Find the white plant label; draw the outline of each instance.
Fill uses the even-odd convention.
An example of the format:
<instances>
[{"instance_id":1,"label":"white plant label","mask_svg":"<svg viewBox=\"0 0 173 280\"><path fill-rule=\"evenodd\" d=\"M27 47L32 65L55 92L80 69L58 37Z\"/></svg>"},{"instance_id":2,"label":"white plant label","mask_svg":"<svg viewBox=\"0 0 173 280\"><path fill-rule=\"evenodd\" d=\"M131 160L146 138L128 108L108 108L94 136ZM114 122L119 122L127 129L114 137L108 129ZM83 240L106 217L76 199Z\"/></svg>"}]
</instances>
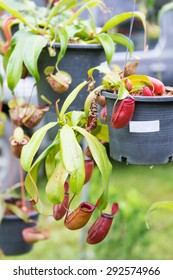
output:
<instances>
[{"instance_id":1,"label":"white plant label","mask_svg":"<svg viewBox=\"0 0 173 280\"><path fill-rule=\"evenodd\" d=\"M145 133L156 132L160 131L160 121L158 120L154 120L156 121L131 121L129 124L129 131L135 133Z\"/></svg>"}]
</instances>

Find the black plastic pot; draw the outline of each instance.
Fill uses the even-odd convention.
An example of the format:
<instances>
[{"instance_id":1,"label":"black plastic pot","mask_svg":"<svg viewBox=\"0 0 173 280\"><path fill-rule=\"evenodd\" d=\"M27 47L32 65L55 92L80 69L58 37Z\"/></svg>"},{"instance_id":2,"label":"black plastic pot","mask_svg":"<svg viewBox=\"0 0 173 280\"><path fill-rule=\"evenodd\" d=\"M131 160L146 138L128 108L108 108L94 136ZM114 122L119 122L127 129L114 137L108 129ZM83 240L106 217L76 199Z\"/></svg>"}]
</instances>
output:
<instances>
[{"instance_id":1,"label":"black plastic pot","mask_svg":"<svg viewBox=\"0 0 173 280\"><path fill-rule=\"evenodd\" d=\"M42 94L52 102L52 104L49 111L44 117L45 122L56 121L57 118L55 112L55 103L59 98L60 100L59 104L58 102L59 110L70 92L78 85L82 82L88 79L87 72L90 68L97 66L101 63L105 61L105 54L103 49L101 45L97 44L88 44L84 45L76 44L69 44L65 55L60 62L58 66L61 71L65 71L69 73L72 78L72 82L69 88L65 93L61 94L56 93L51 87L48 83L45 76L44 71L47 66L55 66L57 58L60 48L60 44L57 43L53 45L56 51L56 57L50 57L49 53L47 48L44 48L40 56L38 63L38 67L40 76L40 80L37 84L37 88L38 100L39 104L45 103L40 97ZM69 107L68 111L77 110L83 110L85 100L88 94L87 85L78 95L74 101ZM94 74L94 78L96 82L95 86L96 85L101 83L101 77L98 71ZM55 127L54 129L49 130L48 135L52 140L57 132Z\"/></svg>"},{"instance_id":2,"label":"black plastic pot","mask_svg":"<svg viewBox=\"0 0 173 280\"><path fill-rule=\"evenodd\" d=\"M11 256L23 254L27 253L32 249L33 245L34 244L29 244L24 241L22 235L22 231L24 228L31 227L35 226L35 222L33 222L38 220L38 212L34 212L29 215L29 217L34 221L27 223L25 222L15 215L5 215L0 225L0 250L2 250L3 254L7 256Z\"/></svg>"},{"instance_id":3,"label":"black plastic pot","mask_svg":"<svg viewBox=\"0 0 173 280\"><path fill-rule=\"evenodd\" d=\"M135 96L135 110L132 119L128 125L123 128L119 129L112 128L110 125L112 111L117 95L107 92L103 92L103 94L106 98L106 103L108 118L109 134L110 140L109 144L110 152L110 157L116 161L125 162L129 164L148 165L165 164L173 160L173 96L143 97L139 96Z\"/></svg>"},{"instance_id":4,"label":"black plastic pot","mask_svg":"<svg viewBox=\"0 0 173 280\"><path fill-rule=\"evenodd\" d=\"M88 79L87 72L91 67L94 67L105 61L105 56L104 51L101 45L97 44L93 44L89 45L89 44L84 45L76 44L69 44L65 55L60 62L58 66L60 70L68 72L72 78L72 82L67 92L60 94L54 92L46 80L45 76L44 71L47 66L55 66L55 65L60 48L60 44L57 43L53 45L56 51L56 57L50 57L49 53L47 48L44 48L40 56L38 63L39 72L40 76L40 80L37 85L38 96L39 98L39 104L44 102L40 99L40 95L46 96L52 103L51 110L55 113L55 102L60 99L59 105L60 109L69 93L79 84L84 81ZM70 107L70 111L73 110L83 110L84 102L88 93L86 87L78 96L75 100ZM101 79L97 73L95 77L97 83L99 83Z\"/></svg>"}]
</instances>

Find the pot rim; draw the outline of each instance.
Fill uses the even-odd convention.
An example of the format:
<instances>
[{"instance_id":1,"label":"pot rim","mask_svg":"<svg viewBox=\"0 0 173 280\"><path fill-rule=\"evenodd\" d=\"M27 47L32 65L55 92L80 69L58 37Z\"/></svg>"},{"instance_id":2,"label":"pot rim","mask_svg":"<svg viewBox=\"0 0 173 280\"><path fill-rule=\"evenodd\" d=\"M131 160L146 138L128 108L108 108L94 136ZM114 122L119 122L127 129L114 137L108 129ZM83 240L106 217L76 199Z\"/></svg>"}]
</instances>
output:
<instances>
[{"instance_id":1,"label":"pot rim","mask_svg":"<svg viewBox=\"0 0 173 280\"><path fill-rule=\"evenodd\" d=\"M12 215L4 215L2 221L5 220L14 220L12 221L17 220L21 220L21 218L14 214ZM32 211L34 212L29 213L29 218L37 217L38 216L38 212L36 211Z\"/></svg>"},{"instance_id":2,"label":"pot rim","mask_svg":"<svg viewBox=\"0 0 173 280\"><path fill-rule=\"evenodd\" d=\"M68 43L67 48L68 49L103 49L103 48L101 44L89 44L85 43L87 44L72 43ZM53 46L55 48L60 48L60 45L62 44L58 43L54 43L52 44L48 43L47 45L48 47Z\"/></svg>"},{"instance_id":3,"label":"pot rim","mask_svg":"<svg viewBox=\"0 0 173 280\"><path fill-rule=\"evenodd\" d=\"M168 102L173 101L173 96L167 96L163 95L165 96L134 96L132 97L136 100L134 101L143 102L154 102L152 103L157 102ZM107 98L111 99L115 99L116 100L118 95L116 94L114 94L105 90L106 91L102 91L102 95L106 97Z\"/></svg>"}]
</instances>

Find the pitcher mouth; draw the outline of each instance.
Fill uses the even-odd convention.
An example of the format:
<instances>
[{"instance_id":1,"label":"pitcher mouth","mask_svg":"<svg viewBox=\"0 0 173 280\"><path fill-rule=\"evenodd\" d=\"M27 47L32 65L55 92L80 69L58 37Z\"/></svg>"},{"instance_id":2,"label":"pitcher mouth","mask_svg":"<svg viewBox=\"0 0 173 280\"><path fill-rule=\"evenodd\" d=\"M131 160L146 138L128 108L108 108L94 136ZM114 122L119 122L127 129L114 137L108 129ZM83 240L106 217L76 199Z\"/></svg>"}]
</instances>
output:
<instances>
[{"instance_id":1,"label":"pitcher mouth","mask_svg":"<svg viewBox=\"0 0 173 280\"><path fill-rule=\"evenodd\" d=\"M87 202L82 202L80 205L80 209L81 211L90 213L91 212L95 209L95 206Z\"/></svg>"},{"instance_id":2,"label":"pitcher mouth","mask_svg":"<svg viewBox=\"0 0 173 280\"><path fill-rule=\"evenodd\" d=\"M103 213L102 212L101 217L108 219L113 219L114 217L114 215L113 214L109 214Z\"/></svg>"}]
</instances>

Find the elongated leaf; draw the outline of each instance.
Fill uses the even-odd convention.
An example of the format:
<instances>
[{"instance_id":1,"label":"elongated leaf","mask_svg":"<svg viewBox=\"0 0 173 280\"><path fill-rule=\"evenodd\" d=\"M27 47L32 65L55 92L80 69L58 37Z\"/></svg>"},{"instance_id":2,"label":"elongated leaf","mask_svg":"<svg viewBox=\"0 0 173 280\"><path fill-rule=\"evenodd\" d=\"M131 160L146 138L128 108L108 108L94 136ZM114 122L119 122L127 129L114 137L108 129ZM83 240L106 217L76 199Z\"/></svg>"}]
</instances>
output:
<instances>
[{"instance_id":1,"label":"elongated leaf","mask_svg":"<svg viewBox=\"0 0 173 280\"><path fill-rule=\"evenodd\" d=\"M34 30L36 29L32 26L31 26L29 22L25 20L25 17L19 12L15 9L11 7L9 7L11 6L7 4L7 1L5 1L1 0L0 3L0 8L7 11L8 12L16 18L20 20L23 23L28 26L32 29Z\"/></svg>"},{"instance_id":2,"label":"elongated leaf","mask_svg":"<svg viewBox=\"0 0 173 280\"><path fill-rule=\"evenodd\" d=\"M85 177L84 157L83 154L82 150L77 140L73 130L70 126L66 125L64 126L63 126L60 132L60 145L61 157L65 168L71 176L70 177L70 187L73 193L76 194L80 193L84 183Z\"/></svg>"},{"instance_id":3,"label":"elongated leaf","mask_svg":"<svg viewBox=\"0 0 173 280\"><path fill-rule=\"evenodd\" d=\"M58 64L60 61L64 56L66 52L67 47L69 38L68 39L68 34L65 28L60 28L58 29L58 33L60 40L60 52L59 52L57 60L56 65L58 68Z\"/></svg>"},{"instance_id":4,"label":"elongated leaf","mask_svg":"<svg viewBox=\"0 0 173 280\"><path fill-rule=\"evenodd\" d=\"M88 72L87 71L89 77L93 77L93 73L96 69L97 70L101 73L105 74L105 75L109 73L111 71L109 67L104 65L100 65L89 69Z\"/></svg>"},{"instance_id":5,"label":"elongated leaf","mask_svg":"<svg viewBox=\"0 0 173 280\"><path fill-rule=\"evenodd\" d=\"M43 48L47 45L48 41L48 38L45 37L40 35L34 35L33 33L33 35L27 38L23 47L23 59L26 66L31 75L35 78L38 83L40 76L38 71L37 62L38 64L38 59Z\"/></svg>"},{"instance_id":6,"label":"elongated leaf","mask_svg":"<svg viewBox=\"0 0 173 280\"><path fill-rule=\"evenodd\" d=\"M58 146L54 146L56 147L50 151L47 156L45 162L45 169L47 180L48 178L48 181L51 176L56 166L56 161L55 157L57 153L58 153L60 149L59 145L56 145Z\"/></svg>"},{"instance_id":7,"label":"elongated leaf","mask_svg":"<svg viewBox=\"0 0 173 280\"><path fill-rule=\"evenodd\" d=\"M115 43L120 44L118 45L122 45L128 48L131 54L134 50L134 45L133 41L126 36L122 34L116 33L114 34L109 34L109 35Z\"/></svg>"},{"instance_id":8,"label":"elongated leaf","mask_svg":"<svg viewBox=\"0 0 173 280\"><path fill-rule=\"evenodd\" d=\"M97 125L96 129L94 129L92 130L92 134L99 140L101 140L108 143L109 141L109 136L108 125L104 124L101 124L99 120L97 120Z\"/></svg>"},{"instance_id":9,"label":"elongated leaf","mask_svg":"<svg viewBox=\"0 0 173 280\"><path fill-rule=\"evenodd\" d=\"M13 48L14 48L14 46L21 42L22 42L23 46L28 37L32 36L33 34L33 33L28 31L24 31L18 30L20 31L16 31L13 36L10 42L10 47ZM23 49L22 47L21 50Z\"/></svg>"},{"instance_id":10,"label":"elongated leaf","mask_svg":"<svg viewBox=\"0 0 173 280\"><path fill-rule=\"evenodd\" d=\"M122 84L122 86L121 84L118 90L118 99L121 100L125 98L129 95L129 93L125 86L125 85Z\"/></svg>"},{"instance_id":11,"label":"elongated leaf","mask_svg":"<svg viewBox=\"0 0 173 280\"><path fill-rule=\"evenodd\" d=\"M110 38L109 34L103 33L99 34L98 34L94 37L98 38L98 39L103 47L105 52L106 58L106 59L109 65L111 63L113 56L115 52L115 44L111 37Z\"/></svg>"},{"instance_id":12,"label":"elongated leaf","mask_svg":"<svg viewBox=\"0 0 173 280\"><path fill-rule=\"evenodd\" d=\"M85 119L85 117L86 117L84 112L82 111L72 111L71 118L71 124L74 125L78 125L81 120Z\"/></svg>"},{"instance_id":13,"label":"elongated leaf","mask_svg":"<svg viewBox=\"0 0 173 280\"><path fill-rule=\"evenodd\" d=\"M44 137L48 130L58 124L56 123L58 122L51 122L42 127L34 133L28 143L23 147L20 160L22 167L25 171L29 171L34 157L39 148Z\"/></svg>"},{"instance_id":14,"label":"elongated leaf","mask_svg":"<svg viewBox=\"0 0 173 280\"><path fill-rule=\"evenodd\" d=\"M13 91L14 89L17 85L21 77L23 68L23 58L22 53L23 45L23 41L21 42L15 46L15 47L9 58L6 71L7 79L7 83L10 90Z\"/></svg>"},{"instance_id":15,"label":"elongated leaf","mask_svg":"<svg viewBox=\"0 0 173 280\"><path fill-rule=\"evenodd\" d=\"M5 202L6 207L11 211L17 216L21 219L26 222L28 222L29 218L29 216L25 213L18 207L17 206L10 203Z\"/></svg>"},{"instance_id":16,"label":"elongated leaf","mask_svg":"<svg viewBox=\"0 0 173 280\"><path fill-rule=\"evenodd\" d=\"M56 16L61 10L61 14L64 8L67 9L71 9L75 7L76 7L77 3L77 0L71 0L69 4L69 0L62 0L60 1L59 1L55 4L57 5L54 5L49 14L46 22L46 27L47 27L53 17Z\"/></svg>"},{"instance_id":17,"label":"elongated leaf","mask_svg":"<svg viewBox=\"0 0 173 280\"><path fill-rule=\"evenodd\" d=\"M147 76L143 75L141 75L136 74L128 76L128 79L132 82L133 86L138 87L144 86L146 85L151 86L152 84L149 80Z\"/></svg>"},{"instance_id":18,"label":"elongated leaf","mask_svg":"<svg viewBox=\"0 0 173 280\"><path fill-rule=\"evenodd\" d=\"M101 144L97 138L85 130L85 129L75 126L72 128L76 131L77 131L84 136L87 142L93 157L101 173L102 179L102 194L100 198L99 208L100 210L104 210L106 208L108 201L108 193L109 179L111 174L112 166L107 155L105 147Z\"/></svg>"},{"instance_id":19,"label":"elongated leaf","mask_svg":"<svg viewBox=\"0 0 173 280\"><path fill-rule=\"evenodd\" d=\"M146 220L147 227L149 228L148 223L148 221L150 213L156 210L161 209L169 210L173 211L173 201L160 201L162 202L157 202L153 204L152 204L147 213Z\"/></svg>"},{"instance_id":20,"label":"elongated leaf","mask_svg":"<svg viewBox=\"0 0 173 280\"><path fill-rule=\"evenodd\" d=\"M0 198L0 224L2 220L5 212L5 207L6 209L4 199Z\"/></svg>"},{"instance_id":21,"label":"elongated leaf","mask_svg":"<svg viewBox=\"0 0 173 280\"><path fill-rule=\"evenodd\" d=\"M6 71L9 59L12 52L12 48L10 47L7 51L3 57L3 66L5 71Z\"/></svg>"},{"instance_id":22,"label":"elongated leaf","mask_svg":"<svg viewBox=\"0 0 173 280\"><path fill-rule=\"evenodd\" d=\"M100 32L101 33L105 32L111 29L121 23L122 23L127 20L133 17L133 16L137 18L142 22L144 29L144 50L146 47L146 19L145 15L142 12L136 11L132 12L127 12L116 15L108 20L102 28Z\"/></svg>"},{"instance_id":23,"label":"elongated leaf","mask_svg":"<svg viewBox=\"0 0 173 280\"><path fill-rule=\"evenodd\" d=\"M102 80L104 81L102 83L104 84L105 82L116 88L116 86L120 86L118 85L122 83L119 73L118 75L118 72L110 71L109 73L104 76Z\"/></svg>"},{"instance_id":24,"label":"elongated leaf","mask_svg":"<svg viewBox=\"0 0 173 280\"><path fill-rule=\"evenodd\" d=\"M37 184L39 172L41 165L45 159L52 150L59 146L59 139L55 139L52 144L45 149L40 155L34 163L26 176L25 181L25 187L29 196L30 196L31 200L35 201L36 203L34 206L35 209L37 209L38 213L43 214L48 214L46 213L45 213L45 209L43 209L43 204L40 197L38 187L37 189Z\"/></svg>"},{"instance_id":25,"label":"elongated leaf","mask_svg":"<svg viewBox=\"0 0 173 280\"><path fill-rule=\"evenodd\" d=\"M72 17L68 18L68 20L66 22L67 25L71 25L74 21L76 19L80 16L80 14L84 13L82 12L89 8L94 8L92 7L98 6L103 4L103 2L99 0L90 0L86 2L84 2L84 3L80 8L76 10L76 11L73 15Z\"/></svg>"},{"instance_id":26,"label":"elongated leaf","mask_svg":"<svg viewBox=\"0 0 173 280\"><path fill-rule=\"evenodd\" d=\"M158 21L160 24L160 21L163 15L168 12L172 10L173 10L173 3L171 2L172 3L168 3L162 6L158 13Z\"/></svg>"},{"instance_id":27,"label":"elongated leaf","mask_svg":"<svg viewBox=\"0 0 173 280\"><path fill-rule=\"evenodd\" d=\"M61 158L58 158L56 162L56 166L51 176L48 181L47 185L46 186L46 193L49 199L53 204L57 204L61 203L64 197L64 184L67 178L68 174L68 173L64 167Z\"/></svg>"},{"instance_id":28,"label":"elongated leaf","mask_svg":"<svg viewBox=\"0 0 173 280\"><path fill-rule=\"evenodd\" d=\"M122 23L127 20L133 17L133 16L138 18L142 23L144 27L145 30L146 28L146 20L145 16L142 12L136 11L134 13L132 12L127 12L119 14L116 15L109 19L102 28L100 32L101 33L109 30L121 23Z\"/></svg>"},{"instance_id":29,"label":"elongated leaf","mask_svg":"<svg viewBox=\"0 0 173 280\"><path fill-rule=\"evenodd\" d=\"M68 108L72 103L75 99L77 95L78 95L80 91L80 90L89 82L85 81L83 82L76 87L68 96L64 102L62 106L61 110L59 114L59 119L60 121L63 120L64 116L64 114Z\"/></svg>"}]
</instances>

